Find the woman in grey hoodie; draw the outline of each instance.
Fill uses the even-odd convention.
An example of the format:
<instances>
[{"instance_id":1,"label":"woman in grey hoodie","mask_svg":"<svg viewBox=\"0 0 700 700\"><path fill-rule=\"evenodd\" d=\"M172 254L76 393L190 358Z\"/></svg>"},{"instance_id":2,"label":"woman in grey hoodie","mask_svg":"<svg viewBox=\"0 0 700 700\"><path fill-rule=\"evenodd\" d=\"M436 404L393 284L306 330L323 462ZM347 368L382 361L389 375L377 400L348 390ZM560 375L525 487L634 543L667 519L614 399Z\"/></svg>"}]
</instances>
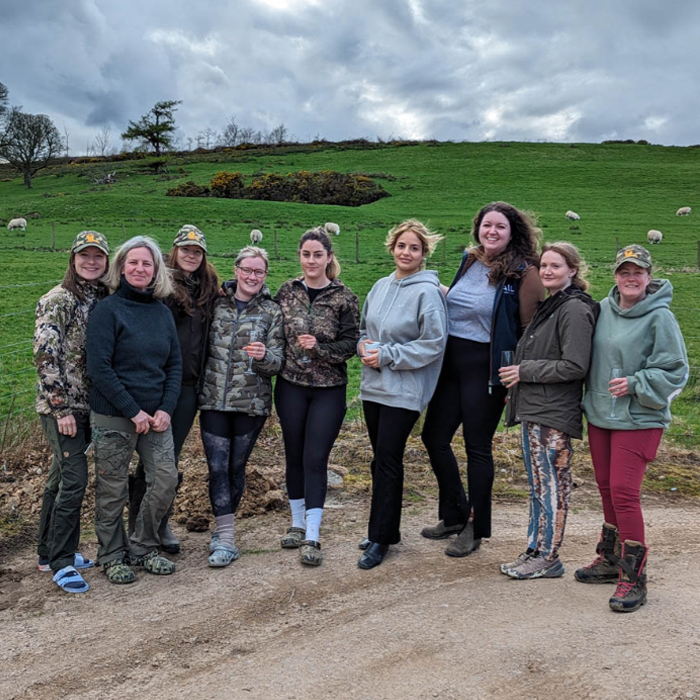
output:
<instances>
[{"instance_id":1,"label":"woman in grey hoodie","mask_svg":"<svg viewBox=\"0 0 700 700\"><path fill-rule=\"evenodd\" d=\"M423 270L425 258L432 253L441 236L431 233L420 221L408 220L389 231L385 244L397 264L395 272L377 282L368 294L363 309L358 349L363 365L360 395L374 457L371 464L373 487L368 537L360 546L365 550L357 563L360 568L369 569L381 563L390 545L400 542L400 524L403 483L403 455L408 437L421 412L431 398L439 376L447 335L447 317L445 301L436 272Z\"/></svg>"}]
</instances>

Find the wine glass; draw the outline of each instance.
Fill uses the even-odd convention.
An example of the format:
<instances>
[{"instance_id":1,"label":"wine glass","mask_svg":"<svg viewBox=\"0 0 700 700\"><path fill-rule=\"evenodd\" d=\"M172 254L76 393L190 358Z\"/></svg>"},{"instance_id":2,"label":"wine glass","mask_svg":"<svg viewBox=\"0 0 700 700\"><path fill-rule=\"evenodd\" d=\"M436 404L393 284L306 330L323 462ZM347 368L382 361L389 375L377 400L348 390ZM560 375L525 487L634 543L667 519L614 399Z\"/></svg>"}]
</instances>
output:
<instances>
[{"instance_id":1,"label":"wine glass","mask_svg":"<svg viewBox=\"0 0 700 700\"><path fill-rule=\"evenodd\" d=\"M249 345L254 342L258 341L260 337L260 332L254 329L249 332ZM248 367L245 373L247 375L256 375L257 373L253 368L253 360L254 358L250 355L249 360Z\"/></svg>"},{"instance_id":2,"label":"wine glass","mask_svg":"<svg viewBox=\"0 0 700 700\"><path fill-rule=\"evenodd\" d=\"M511 350L501 351L501 357L500 368L511 366L514 364L514 352Z\"/></svg>"},{"instance_id":3,"label":"wine glass","mask_svg":"<svg viewBox=\"0 0 700 700\"><path fill-rule=\"evenodd\" d=\"M609 415L606 417L610 420L620 420L616 413L616 406L617 396L611 394L611 409ZM622 377L622 368L612 368L610 372L610 380L617 379Z\"/></svg>"},{"instance_id":4,"label":"wine glass","mask_svg":"<svg viewBox=\"0 0 700 700\"><path fill-rule=\"evenodd\" d=\"M294 318L294 325L296 329L297 333L297 337L303 334L309 334L309 324L306 319L300 317ZM309 363L311 361L307 354L304 348L302 356L299 360L300 363L305 364Z\"/></svg>"}]
</instances>

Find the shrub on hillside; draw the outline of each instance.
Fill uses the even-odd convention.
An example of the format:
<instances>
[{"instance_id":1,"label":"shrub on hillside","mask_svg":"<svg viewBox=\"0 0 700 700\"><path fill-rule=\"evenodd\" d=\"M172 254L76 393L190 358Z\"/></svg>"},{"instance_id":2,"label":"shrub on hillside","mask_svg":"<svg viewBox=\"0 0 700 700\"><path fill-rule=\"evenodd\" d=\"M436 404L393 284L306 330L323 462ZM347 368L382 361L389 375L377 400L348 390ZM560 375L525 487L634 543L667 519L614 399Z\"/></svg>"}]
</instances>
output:
<instances>
[{"instance_id":1,"label":"shrub on hillside","mask_svg":"<svg viewBox=\"0 0 700 700\"><path fill-rule=\"evenodd\" d=\"M166 196L195 197L206 197L210 195L210 189L206 186L197 185L194 181L191 180L166 190Z\"/></svg>"},{"instance_id":2,"label":"shrub on hillside","mask_svg":"<svg viewBox=\"0 0 700 700\"><path fill-rule=\"evenodd\" d=\"M211 181L210 185L211 191L211 195L215 197L232 198L242 198L243 192L245 185L242 174L238 172L231 173L224 171L218 173Z\"/></svg>"}]
</instances>

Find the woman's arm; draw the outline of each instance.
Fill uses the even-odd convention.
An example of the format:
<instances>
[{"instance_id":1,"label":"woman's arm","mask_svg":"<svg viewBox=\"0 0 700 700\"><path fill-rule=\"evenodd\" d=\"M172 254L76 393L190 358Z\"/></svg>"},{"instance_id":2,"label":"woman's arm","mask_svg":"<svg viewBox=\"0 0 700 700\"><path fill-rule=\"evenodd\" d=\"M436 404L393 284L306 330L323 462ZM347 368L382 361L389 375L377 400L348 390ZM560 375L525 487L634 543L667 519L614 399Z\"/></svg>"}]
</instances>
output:
<instances>
[{"instance_id":1,"label":"woman's arm","mask_svg":"<svg viewBox=\"0 0 700 700\"><path fill-rule=\"evenodd\" d=\"M321 360L329 364L341 364L355 355L360 334L359 328L360 324L359 304L357 297L353 295L340 310L338 332L335 340L327 343L318 343L309 351L310 356Z\"/></svg>"}]
</instances>

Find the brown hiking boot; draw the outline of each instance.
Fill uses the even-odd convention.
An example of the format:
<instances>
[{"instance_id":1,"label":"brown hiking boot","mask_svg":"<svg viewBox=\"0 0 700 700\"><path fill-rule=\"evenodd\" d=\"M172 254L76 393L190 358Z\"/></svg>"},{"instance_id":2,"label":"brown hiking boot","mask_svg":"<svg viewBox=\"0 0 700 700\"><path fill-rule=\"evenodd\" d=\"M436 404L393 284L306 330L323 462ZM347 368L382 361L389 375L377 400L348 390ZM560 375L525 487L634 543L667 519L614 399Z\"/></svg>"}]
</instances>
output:
<instances>
[{"instance_id":1,"label":"brown hiking boot","mask_svg":"<svg viewBox=\"0 0 700 700\"><path fill-rule=\"evenodd\" d=\"M619 562L619 576L616 591L609 601L610 608L617 612L634 612L647 602L646 575L644 571L646 563L648 550L646 546L636 541L626 540L622 547L622 555Z\"/></svg>"},{"instance_id":2,"label":"brown hiking boot","mask_svg":"<svg viewBox=\"0 0 700 700\"><path fill-rule=\"evenodd\" d=\"M477 550L480 546L481 542L481 538L475 539L474 537L473 522L468 522L457 537L445 550L445 554L452 557L465 557Z\"/></svg>"},{"instance_id":3,"label":"brown hiking boot","mask_svg":"<svg viewBox=\"0 0 700 700\"><path fill-rule=\"evenodd\" d=\"M620 553L621 549L618 530L615 526L604 523L602 529L600 539L596 547L598 557L590 564L575 571L574 576L577 581L585 583L615 583L618 577Z\"/></svg>"}]
</instances>

